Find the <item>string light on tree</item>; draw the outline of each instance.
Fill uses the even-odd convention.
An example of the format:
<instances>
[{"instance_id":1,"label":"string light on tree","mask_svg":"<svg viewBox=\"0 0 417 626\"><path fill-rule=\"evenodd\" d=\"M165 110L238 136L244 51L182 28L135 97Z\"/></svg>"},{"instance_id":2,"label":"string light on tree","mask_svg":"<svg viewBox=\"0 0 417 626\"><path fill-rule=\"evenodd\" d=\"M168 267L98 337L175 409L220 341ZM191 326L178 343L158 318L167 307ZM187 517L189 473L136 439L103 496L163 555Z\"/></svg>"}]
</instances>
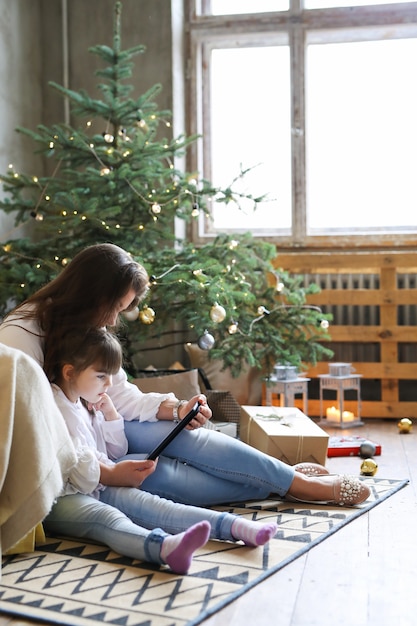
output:
<instances>
[{"instance_id":1,"label":"string light on tree","mask_svg":"<svg viewBox=\"0 0 417 626\"><path fill-rule=\"evenodd\" d=\"M158 284L158 280L159 280L164 277L171 272L179 267L179 264L175 264L163 273L158 276L152 275L150 275L149 279L149 283L150 285L154 285Z\"/></svg>"},{"instance_id":2,"label":"string light on tree","mask_svg":"<svg viewBox=\"0 0 417 626\"><path fill-rule=\"evenodd\" d=\"M43 221L44 217L43 215L36 211L33 211L30 213L31 217L35 219L35 221Z\"/></svg>"},{"instance_id":3,"label":"string light on tree","mask_svg":"<svg viewBox=\"0 0 417 626\"><path fill-rule=\"evenodd\" d=\"M276 284L275 288L278 293L280 293L285 289L285 285L282 281L279 275L275 273Z\"/></svg>"},{"instance_id":4,"label":"string light on tree","mask_svg":"<svg viewBox=\"0 0 417 626\"><path fill-rule=\"evenodd\" d=\"M138 126L142 131L146 132L150 129L149 128L145 120L143 119L139 119L138 122Z\"/></svg>"}]
</instances>

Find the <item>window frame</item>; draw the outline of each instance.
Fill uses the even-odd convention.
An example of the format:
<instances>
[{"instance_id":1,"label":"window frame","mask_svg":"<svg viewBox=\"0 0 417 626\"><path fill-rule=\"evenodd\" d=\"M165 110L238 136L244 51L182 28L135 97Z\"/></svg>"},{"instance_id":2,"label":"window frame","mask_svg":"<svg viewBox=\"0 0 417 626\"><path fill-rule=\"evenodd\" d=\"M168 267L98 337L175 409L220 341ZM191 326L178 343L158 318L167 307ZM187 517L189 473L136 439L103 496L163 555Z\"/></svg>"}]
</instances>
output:
<instances>
[{"instance_id":1,"label":"window frame","mask_svg":"<svg viewBox=\"0 0 417 626\"><path fill-rule=\"evenodd\" d=\"M415 232L405 232L379 233L375 231L352 232L352 230L312 234L307 233L306 201L305 126L305 46L319 31L334 30L337 38L337 33L350 28L357 29L393 28L397 29L414 28L417 37L417 2L369 6L347 7L327 9L303 9L301 0L290 0L290 10L273 13L226 15L204 15L200 13L209 9L210 0L186 0L186 107L187 133L204 138L193 143L189 152L187 165L188 171L198 171L210 181L210 121L208 113L209 107L209 50L218 43L226 44L236 36L243 37L249 41L263 43L286 39L290 47L291 97L292 205L292 234L272 234L266 229L255 230L253 235L272 242L283 248L333 248L405 248L417 245L417 222ZM208 219L202 217L200 223L191 225L190 235L195 243L203 243L217 234L201 222Z\"/></svg>"}]
</instances>

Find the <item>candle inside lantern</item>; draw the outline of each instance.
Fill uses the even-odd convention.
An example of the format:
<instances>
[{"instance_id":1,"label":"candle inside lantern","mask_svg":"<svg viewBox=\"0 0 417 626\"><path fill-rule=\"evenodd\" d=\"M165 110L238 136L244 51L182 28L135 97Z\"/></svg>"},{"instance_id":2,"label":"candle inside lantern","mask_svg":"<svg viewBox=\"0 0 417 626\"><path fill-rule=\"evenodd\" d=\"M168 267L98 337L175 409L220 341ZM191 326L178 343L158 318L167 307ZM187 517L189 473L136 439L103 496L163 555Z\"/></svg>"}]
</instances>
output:
<instances>
[{"instance_id":1,"label":"candle inside lantern","mask_svg":"<svg viewBox=\"0 0 417 626\"><path fill-rule=\"evenodd\" d=\"M329 421L337 422L341 422L341 417L340 410L333 406L326 409L326 416ZM350 422L354 421L355 417L353 413L348 411L343 411L343 422Z\"/></svg>"}]
</instances>

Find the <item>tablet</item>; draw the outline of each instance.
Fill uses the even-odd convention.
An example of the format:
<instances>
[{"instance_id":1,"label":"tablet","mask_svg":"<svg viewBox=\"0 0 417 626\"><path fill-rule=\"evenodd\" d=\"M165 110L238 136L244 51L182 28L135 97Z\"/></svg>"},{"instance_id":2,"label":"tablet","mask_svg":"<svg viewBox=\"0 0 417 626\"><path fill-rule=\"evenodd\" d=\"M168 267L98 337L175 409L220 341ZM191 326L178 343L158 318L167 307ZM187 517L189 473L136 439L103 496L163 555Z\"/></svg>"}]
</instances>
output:
<instances>
[{"instance_id":1,"label":"tablet","mask_svg":"<svg viewBox=\"0 0 417 626\"><path fill-rule=\"evenodd\" d=\"M187 414L154 450L148 454L146 458L151 460L155 460L172 440L176 437L178 433L182 431L187 425L196 415L199 411L200 407L200 403L196 402L192 408Z\"/></svg>"}]
</instances>

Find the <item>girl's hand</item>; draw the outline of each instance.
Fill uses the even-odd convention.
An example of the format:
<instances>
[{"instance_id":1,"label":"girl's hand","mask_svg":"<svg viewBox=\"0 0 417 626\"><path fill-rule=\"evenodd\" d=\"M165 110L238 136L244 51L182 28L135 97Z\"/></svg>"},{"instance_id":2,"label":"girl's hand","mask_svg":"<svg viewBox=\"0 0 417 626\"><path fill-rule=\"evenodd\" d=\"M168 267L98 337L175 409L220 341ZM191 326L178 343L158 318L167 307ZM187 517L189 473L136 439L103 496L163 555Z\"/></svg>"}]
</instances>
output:
<instances>
[{"instance_id":1,"label":"girl's hand","mask_svg":"<svg viewBox=\"0 0 417 626\"><path fill-rule=\"evenodd\" d=\"M94 409L102 412L106 421L111 421L116 420L120 418L116 410L112 401L108 395L104 392L98 402L93 404L88 403L89 410Z\"/></svg>"},{"instance_id":2,"label":"girl's hand","mask_svg":"<svg viewBox=\"0 0 417 626\"><path fill-rule=\"evenodd\" d=\"M100 480L101 484L109 486L132 487L140 487L144 480L155 471L157 461L147 460L135 460L124 460L112 465L107 465L100 462Z\"/></svg>"}]
</instances>

